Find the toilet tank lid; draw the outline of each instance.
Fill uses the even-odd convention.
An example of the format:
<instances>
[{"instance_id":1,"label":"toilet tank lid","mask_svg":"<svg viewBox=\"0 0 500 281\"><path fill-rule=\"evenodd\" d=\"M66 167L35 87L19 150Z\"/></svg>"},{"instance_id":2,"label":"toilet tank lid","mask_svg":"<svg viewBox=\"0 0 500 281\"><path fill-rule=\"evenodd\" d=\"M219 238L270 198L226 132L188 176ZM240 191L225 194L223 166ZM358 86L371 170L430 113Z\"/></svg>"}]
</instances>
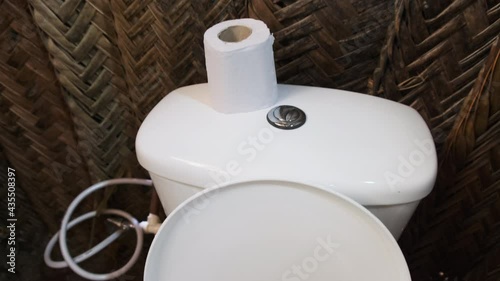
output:
<instances>
[{"instance_id":1,"label":"toilet tank lid","mask_svg":"<svg viewBox=\"0 0 500 281\"><path fill-rule=\"evenodd\" d=\"M171 180L202 188L221 186L241 182L269 179L274 180L305 183L331 189L349 197L364 205L379 205L400 204L420 200L432 190L437 170L437 157L432 137L426 124L418 112L408 106L372 96L337 90L313 87L285 85L278 85L278 100L275 106L247 113L223 114L212 109L207 100L208 84L199 84L177 89L165 97L149 114L140 127L136 140L137 157L141 165L151 173ZM290 105L301 109L306 114L306 122L296 130L282 130L270 125L267 119L267 113L277 105Z\"/></svg>"}]
</instances>

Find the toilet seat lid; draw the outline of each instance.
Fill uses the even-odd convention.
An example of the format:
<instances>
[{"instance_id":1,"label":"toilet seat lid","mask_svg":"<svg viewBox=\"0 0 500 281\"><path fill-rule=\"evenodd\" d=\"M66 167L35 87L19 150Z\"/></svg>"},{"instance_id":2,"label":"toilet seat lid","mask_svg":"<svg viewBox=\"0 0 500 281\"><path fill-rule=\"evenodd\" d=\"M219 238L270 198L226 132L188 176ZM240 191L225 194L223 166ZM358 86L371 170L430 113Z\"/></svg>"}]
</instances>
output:
<instances>
[{"instance_id":1,"label":"toilet seat lid","mask_svg":"<svg viewBox=\"0 0 500 281\"><path fill-rule=\"evenodd\" d=\"M144 281L245 281L268 280L294 281L359 280L382 281L411 281L409 271L399 246L387 228L365 208L352 200L333 191L301 184L272 181L261 181L237 184L206 190L192 197L178 207L165 221L156 235L148 255L145 268Z\"/></svg>"}]
</instances>

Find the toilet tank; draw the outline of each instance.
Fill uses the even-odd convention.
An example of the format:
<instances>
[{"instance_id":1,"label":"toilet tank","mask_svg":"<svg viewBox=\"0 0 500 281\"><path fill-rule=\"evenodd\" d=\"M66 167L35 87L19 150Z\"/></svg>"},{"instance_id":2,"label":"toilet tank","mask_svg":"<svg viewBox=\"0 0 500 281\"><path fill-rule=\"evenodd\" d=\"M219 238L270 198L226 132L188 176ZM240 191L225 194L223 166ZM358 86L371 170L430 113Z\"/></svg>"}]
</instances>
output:
<instances>
[{"instance_id":1,"label":"toilet tank","mask_svg":"<svg viewBox=\"0 0 500 281\"><path fill-rule=\"evenodd\" d=\"M214 111L207 100L208 84L199 84L177 89L165 97L149 114L140 127L136 140L136 149L139 162L150 173L165 210L167 214L187 198L203 189L242 182L268 180L302 183L331 189L350 197L370 210L398 237L421 199L430 193L435 181L437 170L437 160L435 148L429 129L417 111L405 105L368 95L338 90L304 86L278 85L278 99L275 105L261 110L246 113L226 114ZM281 129L273 122L273 108L284 105L296 107L282 122L303 118L294 128Z\"/></svg>"}]
</instances>

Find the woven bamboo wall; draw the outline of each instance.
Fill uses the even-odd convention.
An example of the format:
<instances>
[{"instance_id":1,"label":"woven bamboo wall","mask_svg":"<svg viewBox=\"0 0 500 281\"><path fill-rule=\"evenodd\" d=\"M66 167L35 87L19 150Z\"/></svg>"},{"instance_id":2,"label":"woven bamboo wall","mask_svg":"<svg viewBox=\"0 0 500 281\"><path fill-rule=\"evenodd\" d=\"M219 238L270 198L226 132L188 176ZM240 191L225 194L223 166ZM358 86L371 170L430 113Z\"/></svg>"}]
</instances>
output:
<instances>
[{"instance_id":1,"label":"woven bamboo wall","mask_svg":"<svg viewBox=\"0 0 500 281\"><path fill-rule=\"evenodd\" d=\"M500 4L499 0L454 0L434 1L412 0L199 0L0 0L0 112L2 159L2 171L7 164L18 170L19 196L23 206L31 206L22 210L25 223L20 231L24 244L21 256L30 260L19 280L82 280L67 270L50 271L42 264L41 247L57 229L63 213L74 196L91 183L104 179L128 176L146 176L135 159L134 138L140 123L155 104L166 94L177 87L206 81L202 38L205 29L218 22L232 18L251 17L264 20L276 38L274 48L278 80L283 83L339 88L380 96L412 106L420 112L432 130L439 153L440 170L435 190L422 203L400 241L415 280L500 280L500 66L499 62ZM149 196L145 190L130 188L97 195L84 208L108 205L128 210L139 218L146 215ZM99 259L100 264L85 263L86 268L104 271L116 266L131 253L121 244L107 250ZM122 280L142 280L143 258ZM92 228L88 227L72 243L83 248ZM30 240L41 246L33 248Z\"/></svg>"},{"instance_id":2,"label":"woven bamboo wall","mask_svg":"<svg viewBox=\"0 0 500 281\"><path fill-rule=\"evenodd\" d=\"M409 262L413 277L417 280L463 280L467 275L467 280L499 280L500 219L499 215L500 205L500 115L500 68L499 63L500 1L447 1L425 2L404 0L396 3L396 15L394 23L390 27L378 67L374 73L374 86L371 93L407 104L417 109L427 122L433 133L439 156L439 171L437 183L432 194L422 202L400 242Z\"/></svg>"}]
</instances>

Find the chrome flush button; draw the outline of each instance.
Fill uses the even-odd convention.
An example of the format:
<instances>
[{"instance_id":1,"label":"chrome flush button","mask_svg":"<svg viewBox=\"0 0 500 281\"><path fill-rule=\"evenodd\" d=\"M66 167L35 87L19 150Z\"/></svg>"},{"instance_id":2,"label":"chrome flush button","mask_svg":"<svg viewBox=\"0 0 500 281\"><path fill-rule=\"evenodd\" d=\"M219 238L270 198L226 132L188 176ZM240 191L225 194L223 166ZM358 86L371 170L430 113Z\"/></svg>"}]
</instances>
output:
<instances>
[{"instance_id":1,"label":"chrome flush button","mask_svg":"<svg viewBox=\"0 0 500 281\"><path fill-rule=\"evenodd\" d=\"M289 130L298 128L303 125L306 121L306 116L304 112L300 109L296 107L288 105L282 105L274 108L269 111L267 115L267 119L270 124L275 127L281 129Z\"/></svg>"}]
</instances>

